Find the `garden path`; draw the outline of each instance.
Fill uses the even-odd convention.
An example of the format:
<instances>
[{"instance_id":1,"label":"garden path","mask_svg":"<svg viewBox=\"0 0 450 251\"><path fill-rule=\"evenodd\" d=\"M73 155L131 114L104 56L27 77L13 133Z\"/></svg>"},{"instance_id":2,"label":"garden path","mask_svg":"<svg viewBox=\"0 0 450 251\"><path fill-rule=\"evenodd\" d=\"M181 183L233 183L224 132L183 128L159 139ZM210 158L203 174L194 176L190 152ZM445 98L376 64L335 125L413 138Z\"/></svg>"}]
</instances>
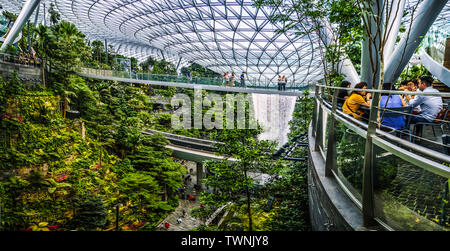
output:
<instances>
[{"instance_id":1,"label":"garden path","mask_svg":"<svg viewBox=\"0 0 450 251\"><path fill-rule=\"evenodd\" d=\"M195 162L190 162L190 161L186 163L188 170L192 167L193 171L190 177L193 179L187 183L186 194L191 194L195 196L196 200L194 201L183 199L179 199L179 204L177 208L162 221L158 227L158 231L164 231L163 227L166 222L170 224L169 231L188 231L204 223L198 219L191 216L190 213L192 209L200 207L200 203L198 199L199 193L195 192L193 188L197 181L196 177L196 167ZM177 223L177 219L182 218L182 223ZM186 210L186 214L183 218L183 210Z\"/></svg>"}]
</instances>

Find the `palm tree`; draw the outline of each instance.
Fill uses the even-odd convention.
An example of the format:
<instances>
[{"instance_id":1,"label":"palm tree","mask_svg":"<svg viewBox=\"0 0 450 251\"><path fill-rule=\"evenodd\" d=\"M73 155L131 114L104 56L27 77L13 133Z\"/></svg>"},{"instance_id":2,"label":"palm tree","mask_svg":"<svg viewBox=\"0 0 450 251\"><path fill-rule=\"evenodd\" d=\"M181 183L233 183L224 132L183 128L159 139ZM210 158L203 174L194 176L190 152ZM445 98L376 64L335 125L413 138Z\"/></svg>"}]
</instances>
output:
<instances>
[{"instance_id":1,"label":"palm tree","mask_svg":"<svg viewBox=\"0 0 450 251\"><path fill-rule=\"evenodd\" d=\"M37 49L37 53L41 59L42 60L41 64L42 76L43 86L45 89L46 83L46 74L45 74L48 55L50 50L56 39L56 38L49 28L50 27L48 27L41 24L36 28L36 32L35 32L37 36L35 42L35 48Z\"/></svg>"}]
</instances>

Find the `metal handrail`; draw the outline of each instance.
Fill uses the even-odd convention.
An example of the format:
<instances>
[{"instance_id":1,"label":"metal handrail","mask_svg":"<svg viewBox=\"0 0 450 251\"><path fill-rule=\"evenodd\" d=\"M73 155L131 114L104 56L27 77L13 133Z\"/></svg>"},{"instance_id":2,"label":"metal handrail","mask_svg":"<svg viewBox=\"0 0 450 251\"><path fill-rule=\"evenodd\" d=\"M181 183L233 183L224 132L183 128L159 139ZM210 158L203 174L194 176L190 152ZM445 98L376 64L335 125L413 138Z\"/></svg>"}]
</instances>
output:
<instances>
[{"instance_id":1,"label":"metal handrail","mask_svg":"<svg viewBox=\"0 0 450 251\"><path fill-rule=\"evenodd\" d=\"M430 93L365 89L347 88L328 86L317 84L315 94L316 98L313 121L317 122L312 124L311 136L316 138L314 150L320 152L325 161L325 176L334 178L341 187L346 191L345 183L340 181L340 177L336 174L337 162L336 164L337 152L336 137L334 131L335 121L339 121L352 131L366 140L366 144L364 156L366 160L364 163L362 182L362 202L352 199L355 203L362 211L365 226L367 227L377 222L383 226L387 223L381 222L374 213L375 208L374 199L374 192L372 186L372 174L375 167L370 159L374 160L376 157L373 148L375 145L397 157L413 165L435 174L441 177L450 178L450 167L446 166L445 163L450 163L450 156L410 142L400 138L374 127L377 115L369 118L369 124L364 123L337 109L337 91L334 92L332 104L325 102L325 89L329 89L355 91L362 91L378 93L399 94L408 94L430 96L450 97L450 93ZM327 120L331 120L330 126L334 128L328 128L328 138L325 138L326 126ZM381 108L372 103L370 108L371 113L376 111ZM354 195L347 191L346 193L350 198ZM328 115L325 121L322 116L326 115ZM323 145L328 140L328 146ZM372 126L371 133L368 132ZM370 146L367 145L369 141Z\"/></svg>"},{"instance_id":2,"label":"metal handrail","mask_svg":"<svg viewBox=\"0 0 450 251\"><path fill-rule=\"evenodd\" d=\"M21 58L18 56L5 53L0 53L0 61L12 63L15 63L23 65L37 66L41 64L41 59L39 58L26 58L28 57Z\"/></svg>"},{"instance_id":3,"label":"metal handrail","mask_svg":"<svg viewBox=\"0 0 450 251\"><path fill-rule=\"evenodd\" d=\"M350 88L340 87L321 85L316 85L316 86L325 88L330 89L342 90L353 91L362 91L374 93L390 94L399 95L403 95L405 94L410 95L431 96L450 97L450 92L425 92L401 91L384 90L372 89L364 89Z\"/></svg>"},{"instance_id":4,"label":"metal handrail","mask_svg":"<svg viewBox=\"0 0 450 251\"><path fill-rule=\"evenodd\" d=\"M223 83L223 77L215 77L211 78L203 77L192 77L190 79L183 75L166 75L132 72L124 71L120 71L101 69L97 69L82 67L80 73L107 76L117 77L117 76L139 80L149 80L167 82L180 82L192 84L201 84L219 86L225 86ZM245 81L245 87L256 88L277 89L277 82L265 82L257 81L247 78ZM300 83L291 81L286 84L286 91L292 90L296 90L308 87L310 84ZM241 87L240 79L236 78L234 81L234 85L230 85L227 87Z\"/></svg>"}]
</instances>

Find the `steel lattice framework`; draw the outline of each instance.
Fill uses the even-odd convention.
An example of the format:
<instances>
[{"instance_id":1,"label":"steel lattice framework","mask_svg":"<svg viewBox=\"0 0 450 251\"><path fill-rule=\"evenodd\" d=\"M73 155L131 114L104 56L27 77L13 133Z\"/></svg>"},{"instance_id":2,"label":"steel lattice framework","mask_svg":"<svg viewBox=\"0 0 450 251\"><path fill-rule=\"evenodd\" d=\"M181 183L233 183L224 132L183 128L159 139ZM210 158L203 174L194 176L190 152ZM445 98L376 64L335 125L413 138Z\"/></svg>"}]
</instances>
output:
<instances>
[{"instance_id":1,"label":"steel lattice framework","mask_svg":"<svg viewBox=\"0 0 450 251\"><path fill-rule=\"evenodd\" d=\"M234 72L238 75L244 70L249 77L261 81L276 81L277 74L286 75L290 81L307 82L323 79L323 67L320 54L318 36L314 34L296 36L291 33L279 34L274 31L279 27L269 21L272 9L256 9L253 5L253 0L71 0L42 0L39 21L43 19L42 10L54 3L62 18L75 24L90 39L105 40L116 49L118 53L144 60L150 55L158 59L165 59L180 67L187 65L192 61L220 73ZM5 9L18 13L26 0L0 0ZM448 3L435 23L448 28L450 13L450 7ZM406 11L420 0L407 0ZM406 26L410 18L405 14L404 25ZM303 28L308 29L310 25L306 19Z\"/></svg>"}]
</instances>

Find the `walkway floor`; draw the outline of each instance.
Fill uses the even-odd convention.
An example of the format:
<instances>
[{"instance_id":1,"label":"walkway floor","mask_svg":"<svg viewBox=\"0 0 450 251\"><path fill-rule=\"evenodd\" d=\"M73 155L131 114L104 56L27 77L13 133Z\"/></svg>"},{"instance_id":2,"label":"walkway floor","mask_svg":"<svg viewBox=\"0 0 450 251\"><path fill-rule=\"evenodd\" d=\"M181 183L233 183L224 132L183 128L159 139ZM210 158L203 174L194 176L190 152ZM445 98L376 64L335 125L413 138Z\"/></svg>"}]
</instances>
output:
<instances>
[{"instance_id":1,"label":"walkway floor","mask_svg":"<svg viewBox=\"0 0 450 251\"><path fill-rule=\"evenodd\" d=\"M191 194L198 198L194 201L180 199L178 207L162 221L158 228L158 231L164 231L162 227L163 227L165 223L170 223L169 231L188 231L204 223L190 215L192 209L200 207L200 203L198 199L199 193L195 192L193 188L197 181L196 174L196 166L195 162L187 162L186 166L188 167L188 170L191 169L193 170L190 176L192 178L191 182L188 182L186 190L186 194ZM179 218L183 219L181 223L176 223ZM186 214L183 218L183 210L187 211Z\"/></svg>"}]
</instances>

